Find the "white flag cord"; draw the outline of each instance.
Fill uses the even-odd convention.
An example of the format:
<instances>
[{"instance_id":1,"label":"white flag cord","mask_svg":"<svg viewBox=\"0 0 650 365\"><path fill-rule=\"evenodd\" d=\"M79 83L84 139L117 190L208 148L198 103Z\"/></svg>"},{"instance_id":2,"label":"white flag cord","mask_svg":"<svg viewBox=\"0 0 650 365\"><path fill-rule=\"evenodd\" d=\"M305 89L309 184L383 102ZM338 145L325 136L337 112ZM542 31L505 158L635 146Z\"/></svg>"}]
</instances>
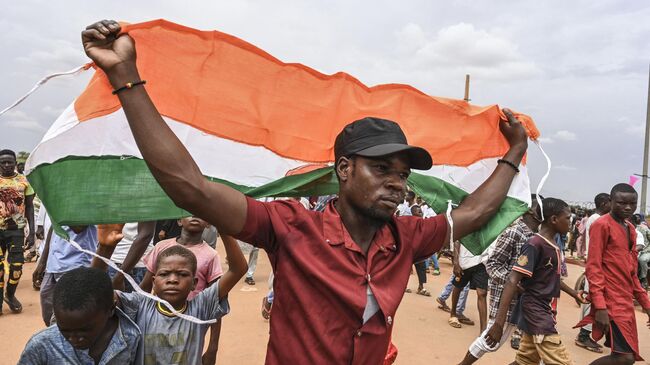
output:
<instances>
[{"instance_id":1,"label":"white flag cord","mask_svg":"<svg viewBox=\"0 0 650 365\"><path fill-rule=\"evenodd\" d=\"M90 63L77 67L69 71L50 74L51 75L46 76L40 80L25 94L9 106L0 111L0 116L13 108L18 105L33 93L41 86L47 82L51 79L61 76L72 75L77 74L91 67Z\"/></svg>"},{"instance_id":2,"label":"white flag cord","mask_svg":"<svg viewBox=\"0 0 650 365\"><path fill-rule=\"evenodd\" d=\"M209 324L216 323L217 319L206 320L202 320L192 316L186 315L175 310L169 302L147 292L143 291L131 276L123 271L115 264L111 261L91 251L83 249L79 244L72 240L68 240L69 243L78 250L101 260L114 269L124 275L125 278L131 285L136 292L148 298L159 302L163 305L176 316L182 319L199 324ZM51 74L44 77L40 80L25 94L9 106L0 111L0 116L18 105L31 95L41 86L53 78L69 75L75 75L90 68L93 63L89 63L65 72L60 72Z\"/></svg>"},{"instance_id":3,"label":"white flag cord","mask_svg":"<svg viewBox=\"0 0 650 365\"><path fill-rule=\"evenodd\" d=\"M201 320L195 317L184 314L175 310L171 304L165 300L142 290L132 277L123 271L114 263L110 260L103 257L94 252L85 249L73 240L69 240L68 242L79 251L83 252L99 259L115 270L123 274L125 278L136 292L148 298L161 303L171 312L176 316L185 320L198 324L211 324L216 322L216 319L206 320ZM219 285L216 283L212 285Z\"/></svg>"},{"instance_id":4,"label":"white flag cord","mask_svg":"<svg viewBox=\"0 0 650 365\"><path fill-rule=\"evenodd\" d=\"M547 170L545 174L540 181L537 187L536 192L536 199L539 205L541 214L540 220L544 220L544 215L542 201L540 197L540 193L542 188L550 174L552 163L549 157L543 149L540 142L537 140L533 142L538 146L538 147L541 152L545 158L547 163Z\"/></svg>"}]
</instances>

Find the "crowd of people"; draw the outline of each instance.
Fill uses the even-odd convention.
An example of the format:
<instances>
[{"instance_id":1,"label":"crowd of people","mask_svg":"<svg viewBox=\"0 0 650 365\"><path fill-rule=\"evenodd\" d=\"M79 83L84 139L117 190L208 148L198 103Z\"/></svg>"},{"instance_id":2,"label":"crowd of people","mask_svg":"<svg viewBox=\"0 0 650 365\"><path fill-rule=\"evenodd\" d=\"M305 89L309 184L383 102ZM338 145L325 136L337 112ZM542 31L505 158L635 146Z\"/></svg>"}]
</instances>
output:
<instances>
[{"instance_id":1,"label":"crowd of people","mask_svg":"<svg viewBox=\"0 0 650 365\"><path fill-rule=\"evenodd\" d=\"M338 195L307 199L254 200L223 184L206 180L185 148L159 115L140 81L133 40L113 21L100 21L81 32L86 54L103 70L116 90L139 148L155 178L174 203L193 215L168 222L127 222L122 224L52 227L44 205L34 215L34 192L24 175L16 171L16 155L10 150L0 150L0 289L4 289L5 257L9 266L6 290L0 292L11 312L20 313L23 307L15 294L26 256L32 256L36 236L41 237L40 256L32 279L35 288L39 288L44 329L31 336L18 363L23 364L216 364L222 317L229 313L228 293L241 280L252 286L258 251L251 249L248 262L241 249L245 243L267 252L273 272L269 293L262 304L262 315L271 320L266 364L391 364L397 355L391 340L394 318L414 267L418 280L417 294L429 297L426 274L440 275L438 256L448 247L454 270L443 292L431 302L449 313L448 325L456 329L475 323L463 313L469 290L476 290L479 332L459 364L472 364L509 341L517 350L514 364L573 364L556 328L557 303L561 290L583 305L576 321L576 344L588 350L602 353L601 338L611 351L591 364L630 364L640 359L635 313L635 300L650 318L650 301L646 294L650 233L643 217L633 215L639 198L631 185L617 183L608 194L597 194L593 213L573 209L560 199L531 196L532 206L479 255L466 249L460 240L488 223L503 201L527 148L527 132L508 109L500 128L510 147L491 176L449 214L437 214L406 186L411 169L428 170L433 162L427 150L409 145L398 123L370 116L350 123L336 136L334 170L339 183ZM577 289L565 284L567 251L586 261L585 286ZM215 248L217 230L226 253L226 271Z\"/></svg>"}]
</instances>

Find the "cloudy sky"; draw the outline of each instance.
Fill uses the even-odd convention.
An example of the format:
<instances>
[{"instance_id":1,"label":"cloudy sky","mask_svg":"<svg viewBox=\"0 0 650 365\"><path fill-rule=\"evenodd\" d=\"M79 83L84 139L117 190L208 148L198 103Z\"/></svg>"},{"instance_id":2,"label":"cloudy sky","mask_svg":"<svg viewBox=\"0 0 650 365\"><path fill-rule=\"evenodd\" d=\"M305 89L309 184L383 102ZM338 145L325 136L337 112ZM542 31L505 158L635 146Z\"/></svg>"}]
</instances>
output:
<instances>
[{"instance_id":1,"label":"cloudy sky","mask_svg":"<svg viewBox=\"0 0 650 365\"><path fill-rule=\"evenodd\" d=\"M500 104L531 115L543 134L542 143L555 165L542 193L572 201L590 201L596 193L609 190L616 182L627 182L630 174L641 173L650 55L650 4L644 1L400 1L238 1L234 2L194 1L190 4L178 1L113 1L106 4L88 1L69 1L61 2L21 0L4 7L0 20L0 45L3 51L0 60L0 110L11 103L48 73L68 70L87 62L80 43L80 30L98 19L112 19L136 22L162 18L203 30L217 29L247 40L286 62L301 62L325 73L348 72L368 85L393 82L410 84L431 95L463 98L465 73L472 75L471 101L479 105ZM32 150L56 117L82 90L91 75L87 74L53 80L17 108L0 118L0 148ZM529 164L531 181L535 186L545 171L546 163L536 147L531 144Z\"/></svg>"}]
</instances>

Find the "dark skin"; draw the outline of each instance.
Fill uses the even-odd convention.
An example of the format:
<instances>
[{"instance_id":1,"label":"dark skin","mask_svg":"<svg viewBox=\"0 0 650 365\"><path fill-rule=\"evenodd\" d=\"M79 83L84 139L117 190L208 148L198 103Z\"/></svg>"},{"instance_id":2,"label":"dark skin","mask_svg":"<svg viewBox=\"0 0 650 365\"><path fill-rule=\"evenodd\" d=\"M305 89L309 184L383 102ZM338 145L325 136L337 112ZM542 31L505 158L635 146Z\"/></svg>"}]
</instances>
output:
<instances>
[{"instance_id":1,"label":"dark skin","mask_svg":"<svg viewBox=\"0 0 650 365\"><path fill-rule=\"evenodd\" d=\"M184 280L181 288L177 282L169 282L165 285L165 280L179 281L189 272L191 276L190 282L194 283L194 271L186 261L173 260L169 267L163 265L167 260L159 260L153 280L153 290L159 297L168 301L177 309L183 308L188 296L195 284L187 284ZM226 271L219 282L219 299L225 297L247 271L248 265L235 239L224 235L223 241L229 265ZM110 258L117 244L123 237L122 230L124 224L107 224L98 226L98 255L105 258ZM99 269L106 270L107 264L95 257L92 261L91 266ZM168 270L162 275L158 275L161 269ZM180 261L186 262L181 266ZM184 292L184 297L180 294Z\"/></svg>"},{"instance_id":2,"label":"dark skin","mask_svg":"<svg viewBox=\"0 0 650 365\"><path fill-rule=\"evenodd\" d=\"M35 194L25 196L24 206L25 208L25 216L28 222L29 232L25 243L28 248L33 246L35 241L34 210L33 202ZM16 158L12 155L6 154L4 155L0 155L0 174L5 178L11 178L16 176Z\"/></svg>"},{"instance_id":3,"label":"dark skin","mask_svg":"<svg viewBox=\"0 0 650 365\"><path fill-rule=\"evenodd\" d=\"M202 235L204 230L209 224L203 220L197 217L189 217L178 220L178 224L182 227L181 235L177 239L178 244L185 246L198 244L202 242ZM217 323L211 325L209 345L202 357L202 365L211 365L216 363L216 359L222 323L220 319ZM154 273L147 271L140 286L145 291L150 292L152 288ZM214 284L215 281L208 283L208 287Z\"/></svg>"},{"instance_id":4,"label":"dark skin","mask_svg":"<svg viewBox=\"0 0 650 365\"><path fill-rule=\"evenodd\" d=\"M132 270L142 257L153 237L155 226L155 221L148 222L139 222L137 234L130 249L121 266L122 270L128 273ZM118 272L113 279L113 288L119 290L124 290L125 288L124 276Z\"/></svg>"},{"instance_id":5,"label":"dark skin","mask_svg":"<svg viewBox=\"0 0 650 365\"><path fill-rule=\"evenodd\" d=\"M178 222L182 227L181 236L177 237L177 242L182 245L185 246L198 244L202 242L202 236L203 230L208 227L208 223L197 217L188 217L178 220ZM154 274L148 270L139 286L144 290L148 292L152 290L153 278Z\"/></svg>"},{"instance_id":6,"label":"dark skin","mask_svg":"<svg viewBox=\"0 0 650 365\"><path fill-rule=\"evenodd\" d=\"M625 221L630 220L637 207L638 197L636 193L628 192L617 192L611 196L611 205L610 216L630 235L629 228ZM612 352L611 354L600 358L590 364L595 365L633 364L636 358L631 354L622 354ZM603 329L604 334L609 332L610 320L607 309L596 309L594 315L594 325L598 326ZM650 309L643 309L648 316L647 326L650 328Z\"/></svg>"},{"instance_id":7,"label":"dark skin","mask_svg":"<svg viewBox=\"0 0 650 365\"><path fill-rule=\"evenodd\" d=\"M530 208L522 215L522 219L524 223L531 231L536 233L538 231L541 221L537 215L536 211L537 211L538 204L536 200L533 200ZM470 365L476 362L479 359L475 357L468 351L463 359L459 365ZM518 286L518 292L521 294L522 290L521 286Z\"/></svg>"},{"instance_id":8,"label":"dark skin","mask_svg":"<svg viewBox=\"0 0 650 365\"><path fill-rule=\"evenodd\" d=\"M247 217L247 204L243 194L225 185L206 180L187 150L163 120L143 86L137 86L118 94L119 98L137 144L151 172L168 196L180 207L216 226L221 233L232 235L241 232ZM375 159L341 157L337 162L336 170L340 178L339 198L336 207L346 228L359 247L366 252L376 232L388 220L404 197L406 182L410 169L406 155L397 154ZM120 27L115 21L103 21L90 25L82 34L82 40L86 54L106 73L113 87L120 87L129 82L140 80L136 62L135 44L132 38L125 34L119 35ZM494 173L451 214L454 220L454 237L460 238L480 228L494 215L505 198L508 189L515 175L515 171L507 165L499 164ZM527 136L524 128L509 110L503 110L509 120L500 122L501 131L510 145L510 149L503 158L519 165L527 147Z\"/></svg>"},{"instance_id":9,"label":"dark skin","mask_svg":"<svg viewBox=\"0 0 650 365\"><path fill-rule=\"evenodd\" d=\"M480 322L479 334L484 331L487 324L487 290L478 288L476 289L477 299L477 307L479 314L479 324ZM463 272L459 264L460 242L455 240L453 254L454 258L453 271L457 279L461 279ZM462 289L454 286L452 292L452 304L450 313L450 317L457 317L457 306L460 294Z\"/></svg>"},{"instance_id":10,"label":"dark skin","mask_svg":"<svg viewBox=\"0 0 650 365\"><path fill-rule=\"evenodd\" d=\"M518 287L521 281L525 277L520 272L513 270L510 274L506 283L497 314L494 323L485 336L486 342L491 348L500 342L503 333L503 329L510 303L518 292ZM540 226L539 234L550 242L554 242L554 238L557 233L566 234L570 228L570 210L568 207L558 214L550 216ZM580 302L587 304L588 302L584 297L583 291L577 292L561 281L561 290L568 294Z\"/></svg>"},{"instance_id":11,"label":"dark skin","mask_svg":"<svg viewBox=\"0 0 650 365\"><path fill-rule=\"evenodd\" d=\"M50 245L53 233L53 230L50 226L44 245L43 252L33 272L32 277L33 282L37 282L42 281L46 268L49 259ZM81 233L81 232L87 228L87 226L71 226L70 229L77 234ZM49 326L49 323L45 323L46 326Z\"/></svg>"},{"instance_id":12,"label":"dark skin","mask_svg":"<svg viewBox=\"0 0 650 365\"><path fill-rule=\"evenodd\" d=\"M118 326L118 319L114 311L114 307L108 309L99 309L94 307L75 310L65 310L54 308L55 315L57 319L57 325L61 333L74 348L80 350L89 350L89 356L98 364L103 354L107 348Z\"/></svg>"}]
</instances>

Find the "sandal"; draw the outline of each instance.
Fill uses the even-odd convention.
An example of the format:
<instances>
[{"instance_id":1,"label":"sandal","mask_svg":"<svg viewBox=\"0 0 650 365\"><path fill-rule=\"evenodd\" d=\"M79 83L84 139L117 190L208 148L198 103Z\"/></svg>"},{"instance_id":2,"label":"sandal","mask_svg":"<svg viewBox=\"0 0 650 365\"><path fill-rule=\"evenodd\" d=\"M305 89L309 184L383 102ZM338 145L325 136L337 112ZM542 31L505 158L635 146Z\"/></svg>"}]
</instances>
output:
<instances>
[{"instance_id":1,"label":"sandal","mask_svg":"<svg viewBox=\"0 0 650 365\"><path fill-rule=\"evenodd\" d=\"M457 317L451 317L448 319L448 323L451 327L456 328L462 328L462 326Z\"/></svg>"},{"instance_id":2,"label":"sandal","mask_svg":"<svg viewBox=\"0 0 650 365\"><path fill-rule=\"evenodd\" d=\"M475 322L463 314L457 314L458 321L463 324L471 326L475 326Z\"/></svg>"},{"instance_id":3,"label":"sandal","mask_svg":"<svg viewBox=\"0 0 650 365\"><path fill-rule=\"evenodd\" d=\"M438 304L438 308L446 312L450 312L451 309L450 308L446 303L446 302L439 297L438 298L437 296L436 301Z\"/></svg>"},{"instance_id":4,"label":"sandal","mask_svg":"<svg viewBox=\"0 0 650 365\"><path fill-rule=\"evenodd\" d=\"M412 293L412 290L408 288L406 288L405 291L405 293Z\"/></svg>"},{"instance_id":5,"label":"sandal","mask_svg":"<svg viewBox=\"0 0 650 365\"><path fill-rule=\"evenodd\" d=\"M434 269L432 273L435 277L436 276L440 275L440 270L438 269Z\"/></svg>"},{"instance_id":6,"label":"sandal","mask_svg":"<svg viewBox=\"0 0 650 365\"><path fill-rule=\"evenodd\" d=\"M421 289L418 289L416 293L420 295L426 296L429 297L431 296L431 293L425 288Z\"/></svg>"},{"instance_id":7,"label":"sandal","mask_svg":"<svg viewBox=\"0 0 650 365\"><path fill-rule=\"evenodd\" d=\"M246 277L245 280L244 280L246 284L251 285L255 285L255 282L253 278L251 277Z\"/></svg>"},{"instance_id":8,"label":"sandal","mask_svg":"<svg viewBox=\"0 0 650 365\"><path fill-rule=\"evenodd\" d=\"M269 303L267 297L264 297L262 303L262 305L261 312L264 319L269 320L271 315L272 303Z\"/></svg>"}]
</instances>

